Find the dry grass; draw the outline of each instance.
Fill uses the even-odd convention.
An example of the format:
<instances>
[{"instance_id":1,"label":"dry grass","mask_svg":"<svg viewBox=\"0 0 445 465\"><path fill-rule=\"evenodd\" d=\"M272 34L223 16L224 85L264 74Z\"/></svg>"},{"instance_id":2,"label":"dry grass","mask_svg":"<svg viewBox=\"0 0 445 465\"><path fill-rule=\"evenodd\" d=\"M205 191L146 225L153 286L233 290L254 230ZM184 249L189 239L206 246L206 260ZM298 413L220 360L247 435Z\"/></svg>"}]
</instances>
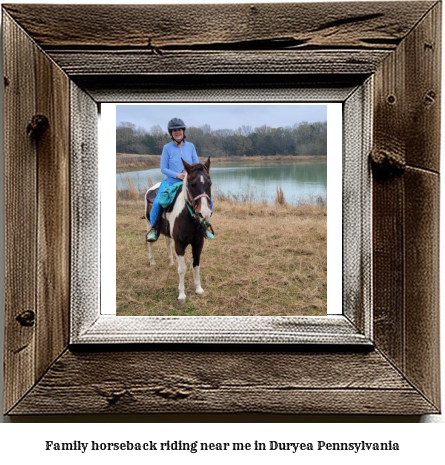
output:
<instances>
[{"instance_id":1,"label":"dry grass","mask_svg":"<svg viewBox=\"0 0 445 465\"><path fill-rule=\"evenodd\" d=\"M151 168L159 168L160 164L160 155L146 155L130 154L126 154L116 153L116 172L119 173L138 170L143 170Z\"/></svg>"},{"instance_id":2,"label":"dry grass","mask_svg":"<svg viewBox=\"0 0 445 465\"><path fill-rule=\"evenodd\" d=\"M285 200L284 193L281 187L282 186L277 186L276 197L276 203L280 205L285 205L286 201Z\"/></svg>"},{"instance_id":3,"label":"dry grass","mask_svg":"<svg viewBox=\"0 0 445 465\"><path fill-rule=\"evenodd\" d=\"M127 189L116 189L116 201L121 200L131 200L135 201L143 199L143 192L137 190L132 179L127 174L126 178L126 182L128 187ZM150 177L148 181L150 184Z\"/></svg>"},{"instance_id":4,"label":"dry grass","mask_svg":"<svg viewBox=\"0 0 445 465\"><path fill-rule=\"evenodd\" d=\"M145 243L146 223L141 217L144 209L142 201L117 200L117 315L220 315L325 315L327 307L326 301L327 241L326 206L320 205L293 206L288 204L273 204L219 200L215 204L212 222L216 235L214 241L206 241L201 259L201 279L205 294L200 298L194 292L192 270L188 270L185 281L187 300L183 306L177 305L178 287L177 268L168 266L165 243L162 236L154 246L154 250L157 267L150 268L148 261L148 250ZM191 251L187 250L187 262L191 267Z\"/></svg>"}]
</instances>

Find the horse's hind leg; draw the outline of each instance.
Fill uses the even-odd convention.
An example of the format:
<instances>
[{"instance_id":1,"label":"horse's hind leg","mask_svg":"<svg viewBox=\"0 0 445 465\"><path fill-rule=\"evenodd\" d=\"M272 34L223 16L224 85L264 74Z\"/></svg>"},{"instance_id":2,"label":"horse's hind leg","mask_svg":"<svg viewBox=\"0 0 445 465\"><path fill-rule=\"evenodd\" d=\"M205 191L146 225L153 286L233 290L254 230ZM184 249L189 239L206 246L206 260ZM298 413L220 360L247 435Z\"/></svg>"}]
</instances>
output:
<instances>
[{"instance_id":1,"label":"horse's hind leg","mask_svg":"<svg viewBox=\"0 0 445 465\"><path fill-rule=\"evenodd\" d=\"M172 240L171 238L166 236L167 255L169 260L169 264L172 266L174 266L173 252L172 249Z\"/></svg>"},{"instance_id":2,"label":"horse's hind leg","mask_svg":"<svg viewBox=\"0 0 445 465\"><path fill-rule=\"evenodd\" d=\"M203 247L203 243L201 243L196 246L192 246L193 258L193 275L195 287L195 290L196 294L201 295L205 292L204 291L201 286L200 273L200 255Z\"/></svg>"},{"instance_id":3,"label":"horse's hind leg","mask_svg":"<svg viewBox=\"0 0 445 465\"><path fill-rule=\"evenodd\" d=\"M146 208L146 212L145 216L147 225L147 234L151 229L151 224L149 219L150 217L150 212L151 208L149 204L146 199L145 203ZM153 243L149 242L148 241L149 258L149 262L150 266L155 266L156 264L154 257L153 248Z\"/></svg>"},{"instance_id":4,"label":"horse's hind leg","mask_svg":"<svg viewBox=\"0 0 445 465\"><path fill-rule=\"evenodd\" d=\"M153 249L153 245L152 243L148 243L149 257L149 262L150 266L155 266L156 264L154 257Z\"/></svg>"}]
</instances>

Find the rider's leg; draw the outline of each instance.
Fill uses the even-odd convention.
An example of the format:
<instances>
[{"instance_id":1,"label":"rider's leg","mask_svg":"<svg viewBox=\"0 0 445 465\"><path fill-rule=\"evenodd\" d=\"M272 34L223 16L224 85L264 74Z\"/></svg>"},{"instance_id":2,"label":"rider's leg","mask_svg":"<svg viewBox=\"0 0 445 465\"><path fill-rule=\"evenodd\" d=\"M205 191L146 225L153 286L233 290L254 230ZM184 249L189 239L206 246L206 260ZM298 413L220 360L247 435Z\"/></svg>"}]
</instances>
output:
<instances>
[{"instance_id":1,"label":"rider's leg","mask_svg":"<svg viewBox=\"0 0 445 465\"><path fill-rule=\"evenodd\" d=\"M165 179L161 184L150 211L150 219L151 229L148 233L146 237L148 242L153 242L158 239L158 235L155 227L161 213L160 198L161 194L168 186L172 184Z\"/></svg>"}]
</instances>

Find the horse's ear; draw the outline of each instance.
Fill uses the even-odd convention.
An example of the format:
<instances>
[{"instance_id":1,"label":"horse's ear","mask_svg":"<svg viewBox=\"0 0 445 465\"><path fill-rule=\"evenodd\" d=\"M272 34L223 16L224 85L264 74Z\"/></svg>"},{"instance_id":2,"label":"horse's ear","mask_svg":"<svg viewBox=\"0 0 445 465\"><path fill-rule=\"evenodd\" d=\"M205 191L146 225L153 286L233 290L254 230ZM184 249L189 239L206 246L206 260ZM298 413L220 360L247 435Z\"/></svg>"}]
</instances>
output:
<instances>
[{"instance_id":1,"label":"horse's ear","mask_svg":"<svg viewBox=\"0 0 445 465\"><path fill-rule=\"evenodd\" d=\"M207 160L204 164L204 165L206 168L208 172L210 168L210 155Z\"/></svg>"},{"instance_id":2,"label":"horse's ear","mask_svg":"<svg viewBox=\"0 0 445 465\"><path fill-rule=\"evenodd\" d=\"M185 169L187 173L189 173L191 168L191 165L189 164L181 158L184 168Z\"/></svg>"}]
</instances>

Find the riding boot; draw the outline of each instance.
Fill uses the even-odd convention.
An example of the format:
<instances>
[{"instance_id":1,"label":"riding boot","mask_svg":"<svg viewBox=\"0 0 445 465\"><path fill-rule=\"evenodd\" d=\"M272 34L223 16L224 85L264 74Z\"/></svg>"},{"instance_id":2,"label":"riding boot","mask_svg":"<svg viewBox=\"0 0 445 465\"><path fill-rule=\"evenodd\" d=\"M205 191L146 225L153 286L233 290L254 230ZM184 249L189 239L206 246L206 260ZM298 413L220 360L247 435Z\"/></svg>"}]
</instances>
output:
<instances>
[{"instance_id":1,"label":"riding boot","mask_svg":"<svg viewBox=\"0 0 445 465\"><path fill-rule=\"evenodd\" d=\"M147 242L156 242L160 234L160 228L162 212L162 209L161 209L155 222L151 229L147 234L146 238Z\"/></svg>"},{"instance_id":2,"label":"riding boot","mask_svg":"<svg viewBox=\"0 0 445 465\"><path fill-rule=\"evenodd\" d=\"M158 237L155 229L153 227L147 234L146 238L147 242L153 242L157 241Z\"/></svg>"}]
</instances>

